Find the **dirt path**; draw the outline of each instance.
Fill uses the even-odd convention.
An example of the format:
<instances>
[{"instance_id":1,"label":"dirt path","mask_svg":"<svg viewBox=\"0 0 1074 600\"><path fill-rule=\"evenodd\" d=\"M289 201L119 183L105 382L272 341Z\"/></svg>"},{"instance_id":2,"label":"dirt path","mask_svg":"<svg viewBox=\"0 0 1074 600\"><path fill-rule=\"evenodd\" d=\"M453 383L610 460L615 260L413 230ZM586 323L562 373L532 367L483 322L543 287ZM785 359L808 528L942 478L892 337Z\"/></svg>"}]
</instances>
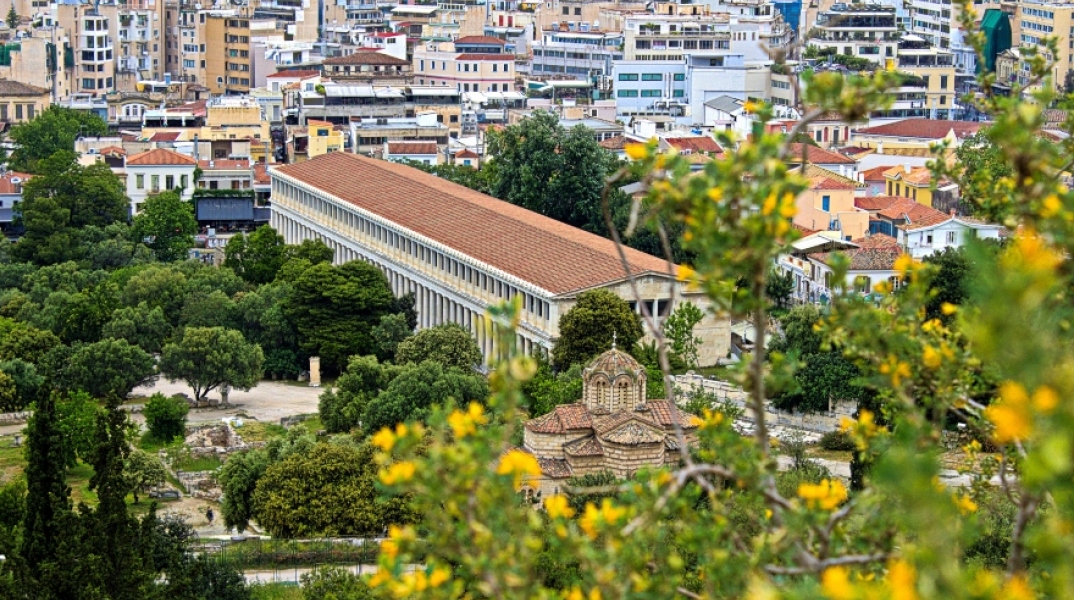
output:
<instances>
[{"instance_id":1,"label":"dirt path","mask_svg":"<svg viewBox=\"0 0 1074 600\"><path fill-rule=\"evenodd\" d=\"M314 388L299 384L268 381L263 381L256 387L247 392L233 390L229 395L230 406L226 409L212 408L191 410L187 420L193 424L217 421L225 417L243 413L262 422L279 423L281 418L298 415L316 413L319 397L324 388ZM179 382L173 383L161 379L155 385L135 389L131 396L149 396L157 392L169 395L182 393L192 397L193 393L187 385ZM140 413L133 413L132 418L135 422L141 423L145 420ZM219 399L219 393L215 392L209 393L210 398Z\"/></svg>"}]
</instances>

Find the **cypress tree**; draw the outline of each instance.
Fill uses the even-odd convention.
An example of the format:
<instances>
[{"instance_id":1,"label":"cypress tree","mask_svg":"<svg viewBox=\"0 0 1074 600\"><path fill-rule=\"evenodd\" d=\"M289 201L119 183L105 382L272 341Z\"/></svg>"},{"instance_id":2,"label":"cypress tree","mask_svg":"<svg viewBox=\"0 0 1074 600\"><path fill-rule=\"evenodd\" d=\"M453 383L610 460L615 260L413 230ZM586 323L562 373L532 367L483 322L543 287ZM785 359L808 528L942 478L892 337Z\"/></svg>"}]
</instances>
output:
<instances>
[{"instance_id":1,"label":"cypress tree","mask_svg":"<svg viewBox=\"0 0 1074 600\"><path fill-rule=\"evenodd\" d=\"M56 558L56 553L61 544L61 538L69 533L63 530L73 517L66 478L62 435L58 426L54 395L42 394L36 405L36 409L27 426L26 466L27 496L22 538L19 548L18 557L30 582L41 582Z\"/></svg>"}]
</instances>

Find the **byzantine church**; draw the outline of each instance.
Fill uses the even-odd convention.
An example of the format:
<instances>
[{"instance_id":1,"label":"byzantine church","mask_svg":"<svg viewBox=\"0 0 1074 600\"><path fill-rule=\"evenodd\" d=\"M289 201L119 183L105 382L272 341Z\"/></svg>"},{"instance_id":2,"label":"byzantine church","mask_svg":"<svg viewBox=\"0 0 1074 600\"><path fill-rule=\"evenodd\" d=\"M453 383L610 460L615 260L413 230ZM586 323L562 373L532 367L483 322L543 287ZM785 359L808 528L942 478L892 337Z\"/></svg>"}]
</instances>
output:
<instances>
[{"instance_id":1,"label":"byzantine church","mask_svg":"<svg viewBox=\"0 0 1074 600\"><path fill-rule=\"evenodd\" d=\"M647 370L633 358L613 345L612 349L598 356L583 370L583 397L579 402L557 406L552 412L524 423L523 449L536 457L542 471L541 478L530 483L543 496L559 493L565 486L568 478L610 470L618 478L630 477L641 468L680 464L680 451L673 420L678 419L688 446L696 442L696 427L688 413L673 408L668 400L646 400Z\"/></svg>"}]
</instances>

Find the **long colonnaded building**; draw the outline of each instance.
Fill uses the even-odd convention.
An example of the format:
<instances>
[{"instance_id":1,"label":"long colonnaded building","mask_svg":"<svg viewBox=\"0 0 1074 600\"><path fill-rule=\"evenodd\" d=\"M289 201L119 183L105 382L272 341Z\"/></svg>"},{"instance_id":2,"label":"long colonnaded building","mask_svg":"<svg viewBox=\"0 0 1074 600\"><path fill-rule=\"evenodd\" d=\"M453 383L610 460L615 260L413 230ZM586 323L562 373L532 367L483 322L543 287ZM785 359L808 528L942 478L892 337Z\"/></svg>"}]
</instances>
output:
<instances>
[{"instance_id":1,"label":"long colonnaded building","mask_svg":"<svg viewBox=\"0 0 1074 600\"><path fill-rule=\"evenodd\" d=\"M521 295L523 311L517 341L521 350L530 354L539 347L550 350L558 335L558 319L573 306L579 293L598 288L610 289L640 311L614 243L609 240L407 166L338 151L272 170L272 225L291 244L318 238L334 249L336 263L364 260L383 270L395 295L415 293L420 328L451 322L470 328L487 358L494 353L495 340L482 325L487 307ZM729 319L714 314L705 295L676 280L663 260L627 247L625 256L645 302L653 314L667 316L674 299L693 303L703 310L705 318L694 330L702 342L699 355L701 365L713 364L730 350Z\"/></svg>"}]
</instances>

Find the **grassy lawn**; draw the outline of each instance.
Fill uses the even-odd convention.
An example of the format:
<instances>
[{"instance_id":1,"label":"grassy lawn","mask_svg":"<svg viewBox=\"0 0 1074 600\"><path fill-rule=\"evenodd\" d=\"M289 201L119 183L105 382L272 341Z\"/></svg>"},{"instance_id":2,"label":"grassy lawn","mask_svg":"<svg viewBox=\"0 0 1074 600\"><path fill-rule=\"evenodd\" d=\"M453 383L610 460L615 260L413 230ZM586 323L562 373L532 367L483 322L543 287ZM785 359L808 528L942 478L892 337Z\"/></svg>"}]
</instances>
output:
<instances>
[{"instance_id":1,"label":"grassy lawn","mask_svg":"<svg viewBox=\"0 0 1074 600\"><path fill-rule=\"evenodd\" d=\"M291 584L275 583L269 584L256 584L250 587L253 600L301 600L303 597L300 587Z\"/></svg>"},{"instance_id":2,"label":"grassy lawn","mask_svg":"<svg viewBox=\"0 0 1074 600\"><path fill-rule=\"evenodd\" d=\"M182 447L183 443L182 438L177 438L169 442L163 442L153 436L150 433L146 432L135 440L134 445L138 448L148 453L154 454L158 452L162 449L172 451Z\"/></svg>"},{"instance_id":3,"label":"grassy lawn","mask_svg":"<svg viewBox=\"0 0 1074 600\"><path fill-rule=\"evenodd\" d=\"M14 437L7 434L7 436L0 436L0 482L6 482L23 472L25 464L24 451L24 447L13 447ZM21 439L25 444L25 436Z\"/></svg>"},{"instance_id":4,"label":"grassy lawn","mask_svg":"<svg viewBox=\"0 0 1074 600\"><path fill-rule=\"evenodd\" d=\"M212 471L223 465L223 461L217 455L213 454L197 456L193 456L185 452L181 452L173 460L172 465L173 469L191 472L204 471Z\"/></svg>"},{"instance_id":5,"label":"grassy lawn","mask_svg":"<svg viewBox=\"0 0 1074 600\"><path fill-rule=\"evenodd\" d=\"M267 441L273 438L280 437L286 434L286 428L278 424L262 422L250 420L244 420L242 427L236 428L236 432L247 442L258 442Z\"/></svg>"},{"instance_id":6,"label":"grassy lawn","mask_svg":"<svg viewBox=\"0 0 1074 600\"><path fill-rule=\"evenodd\" d=\"M852 461L853 451L839 451L827 450L818 446L809 446L806 450L806 455L812 458L816 458L837 461L848 462Z\"/></svg>"}]
</instances>

